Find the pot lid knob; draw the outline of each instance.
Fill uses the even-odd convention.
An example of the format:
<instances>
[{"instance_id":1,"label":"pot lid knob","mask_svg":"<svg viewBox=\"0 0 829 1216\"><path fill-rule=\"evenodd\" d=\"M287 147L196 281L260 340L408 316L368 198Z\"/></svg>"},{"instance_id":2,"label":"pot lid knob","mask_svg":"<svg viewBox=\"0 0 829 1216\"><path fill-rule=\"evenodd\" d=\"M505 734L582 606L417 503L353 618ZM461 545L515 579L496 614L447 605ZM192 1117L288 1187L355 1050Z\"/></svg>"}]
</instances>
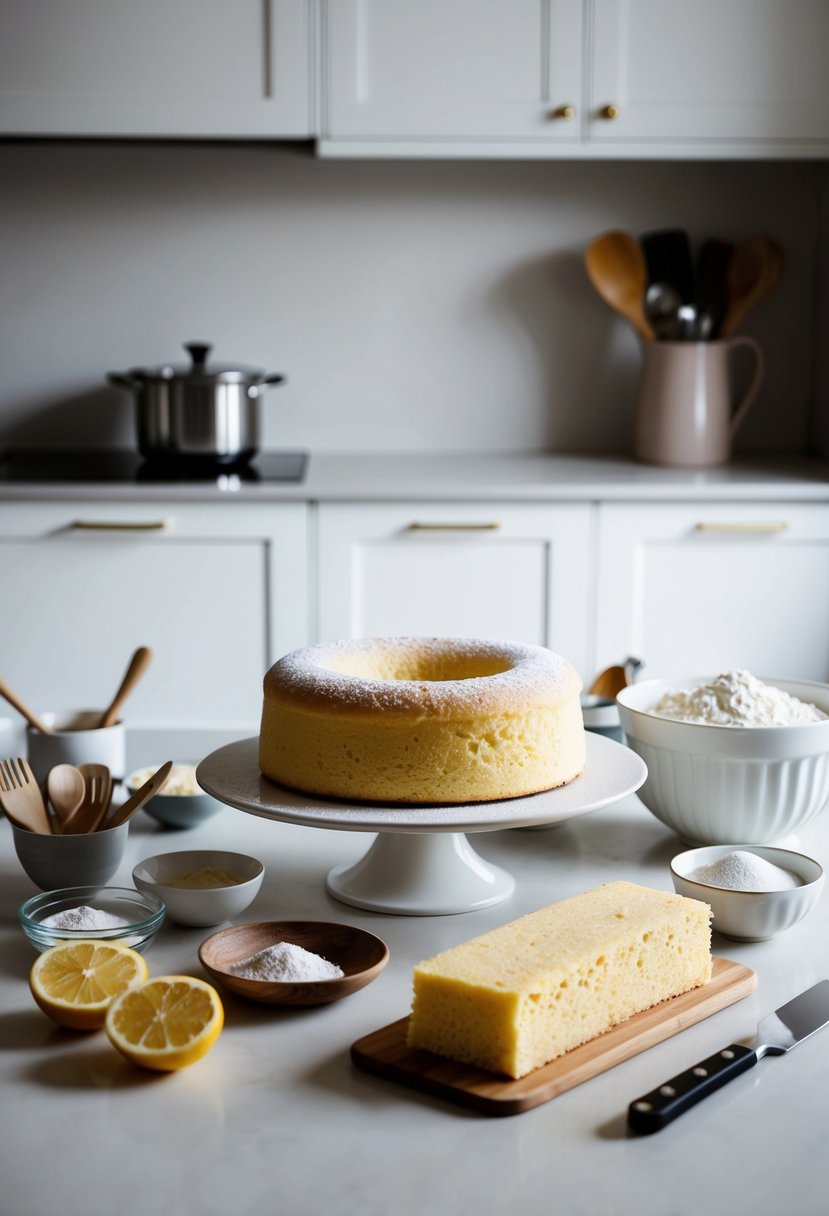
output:
<instances>
[{"instance_id":1,"label":"pot lid knob","mask_svg":"<svg viewBox=\"0 0 829 1216\"><path fill-rule=\"evenodd\" d=\"M195 342L185 343L184 347L190 355L192 360L192 372L203 373L206 369L207 358L212 348L211 344Z\"/></svg>"}]
</instances>

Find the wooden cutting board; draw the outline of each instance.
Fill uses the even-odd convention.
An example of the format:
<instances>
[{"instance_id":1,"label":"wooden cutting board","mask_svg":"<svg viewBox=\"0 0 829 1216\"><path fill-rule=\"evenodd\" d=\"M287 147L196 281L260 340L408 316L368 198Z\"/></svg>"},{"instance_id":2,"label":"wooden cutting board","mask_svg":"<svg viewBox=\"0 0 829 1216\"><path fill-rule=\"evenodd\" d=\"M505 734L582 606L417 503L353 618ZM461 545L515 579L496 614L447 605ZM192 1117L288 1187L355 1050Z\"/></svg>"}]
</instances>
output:
<instances>
[{"instance_id":1,"label":"wooden cutting board","mask_svg":"<svg viewBox=\"0 0 829 1216\"><path fill-rule=\"evenodd\" d=\"M749 995L757 986L757 974L748 967L714 956L712 977L704 986L661 1003L634 1016L609 1031L516 1081L472 1066L445 1059L426 1051L409 1048L406 1044L407 1016L356 1041L351 1048L351 1058L360 1069L492 1115L513 1115L542 1104Z\"/></svg>"}]
</instances>

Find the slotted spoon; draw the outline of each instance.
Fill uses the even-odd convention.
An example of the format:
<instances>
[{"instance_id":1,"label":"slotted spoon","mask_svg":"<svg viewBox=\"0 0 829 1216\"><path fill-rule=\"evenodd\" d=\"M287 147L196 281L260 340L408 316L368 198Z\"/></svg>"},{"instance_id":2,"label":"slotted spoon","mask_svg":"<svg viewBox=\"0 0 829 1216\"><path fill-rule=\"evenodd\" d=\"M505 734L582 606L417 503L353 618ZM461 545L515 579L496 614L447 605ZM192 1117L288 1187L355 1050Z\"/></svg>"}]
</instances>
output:
<instances>
[{"instance_id":1,"label":"slotted spoon","mask_svg":"<svg viewBox=\"0 0 829 1216\"><path fill-rule=\"evenodd\" d=\"M0 803L8 818L19 827L27 829L38 834L52 834L51 828L42 794L32 771L25 759L19 757L17 760L7 759L0 761Z\"/></svg>"},{"instance_id":2,"label":"slotted spoon","mask_svg":"<svg viewBox=\"0 0 829 1216\"><path fill-rule=\"evenodd\" d=\"M85 781L85 792L83 800L75 812L63 825L63 834L75 834L95 831L103 821L110 806L112 790L112 779L110 771L107 766L100 764L88 763L77 766Z\"/></svg>"}]
</instances>

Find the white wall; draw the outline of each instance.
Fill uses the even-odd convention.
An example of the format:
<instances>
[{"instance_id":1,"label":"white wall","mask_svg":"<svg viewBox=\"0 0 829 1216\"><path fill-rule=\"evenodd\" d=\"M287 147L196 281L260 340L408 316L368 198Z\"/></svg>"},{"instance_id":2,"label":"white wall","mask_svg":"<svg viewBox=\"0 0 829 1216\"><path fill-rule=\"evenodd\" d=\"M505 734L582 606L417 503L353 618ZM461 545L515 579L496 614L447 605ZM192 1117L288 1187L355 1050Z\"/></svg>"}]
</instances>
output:
<instances>
[{"instance_id":1,"label":"white wall","mask_svg":"<svg viewBox=\"0 0 829 1216\"><path fill-rule=\"evenodd\" d=\"M740 437L743 450L801 451L813 435L814 311L817 239L825 167L814 164L317 162L305 146L12 143L0 146L0 368L0 442L132 444L131 401L104 383L106 370L178 360L185 339L212 340L219 360L247 362L288 374L290 384L272 392L265 407L264 445L334 450L629 450L639 354L632 333L596 298L583 272L582 251L592 235L609 227L687 226L695 240L769 232L784 244L789 265L780 291L746 328L764 344L768 366L766 389Z\"/></svg>"}]
</instances>

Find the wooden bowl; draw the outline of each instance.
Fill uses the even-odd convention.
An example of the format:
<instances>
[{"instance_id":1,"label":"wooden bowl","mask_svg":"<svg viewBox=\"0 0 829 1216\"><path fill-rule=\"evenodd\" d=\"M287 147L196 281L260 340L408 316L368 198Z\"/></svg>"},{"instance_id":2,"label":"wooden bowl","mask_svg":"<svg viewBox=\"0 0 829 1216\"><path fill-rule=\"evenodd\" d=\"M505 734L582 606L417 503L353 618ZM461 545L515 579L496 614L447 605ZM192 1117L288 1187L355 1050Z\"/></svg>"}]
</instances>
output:
<instances>
[{"instance_id":1,"label":"wooden bowl","mask_svg":"<svg viewBox=\"0 0 829 1216\"><path fill-rule=\"evenodd\" d=\"M203 941L198 952L201 964L212 978L240 996L260 1002L289 1006L313 1006L334 1002L359 990L374 980L389 960L389 949L382 940L365 930L345 924L313 921L270 921L235 925L219 931ZM341 978L303 982L273 982L246 978L234 974L230 969L232 965L282 941L289 942L321 956L340 967L346 973Z\"/></svg>"}]
</instances>

